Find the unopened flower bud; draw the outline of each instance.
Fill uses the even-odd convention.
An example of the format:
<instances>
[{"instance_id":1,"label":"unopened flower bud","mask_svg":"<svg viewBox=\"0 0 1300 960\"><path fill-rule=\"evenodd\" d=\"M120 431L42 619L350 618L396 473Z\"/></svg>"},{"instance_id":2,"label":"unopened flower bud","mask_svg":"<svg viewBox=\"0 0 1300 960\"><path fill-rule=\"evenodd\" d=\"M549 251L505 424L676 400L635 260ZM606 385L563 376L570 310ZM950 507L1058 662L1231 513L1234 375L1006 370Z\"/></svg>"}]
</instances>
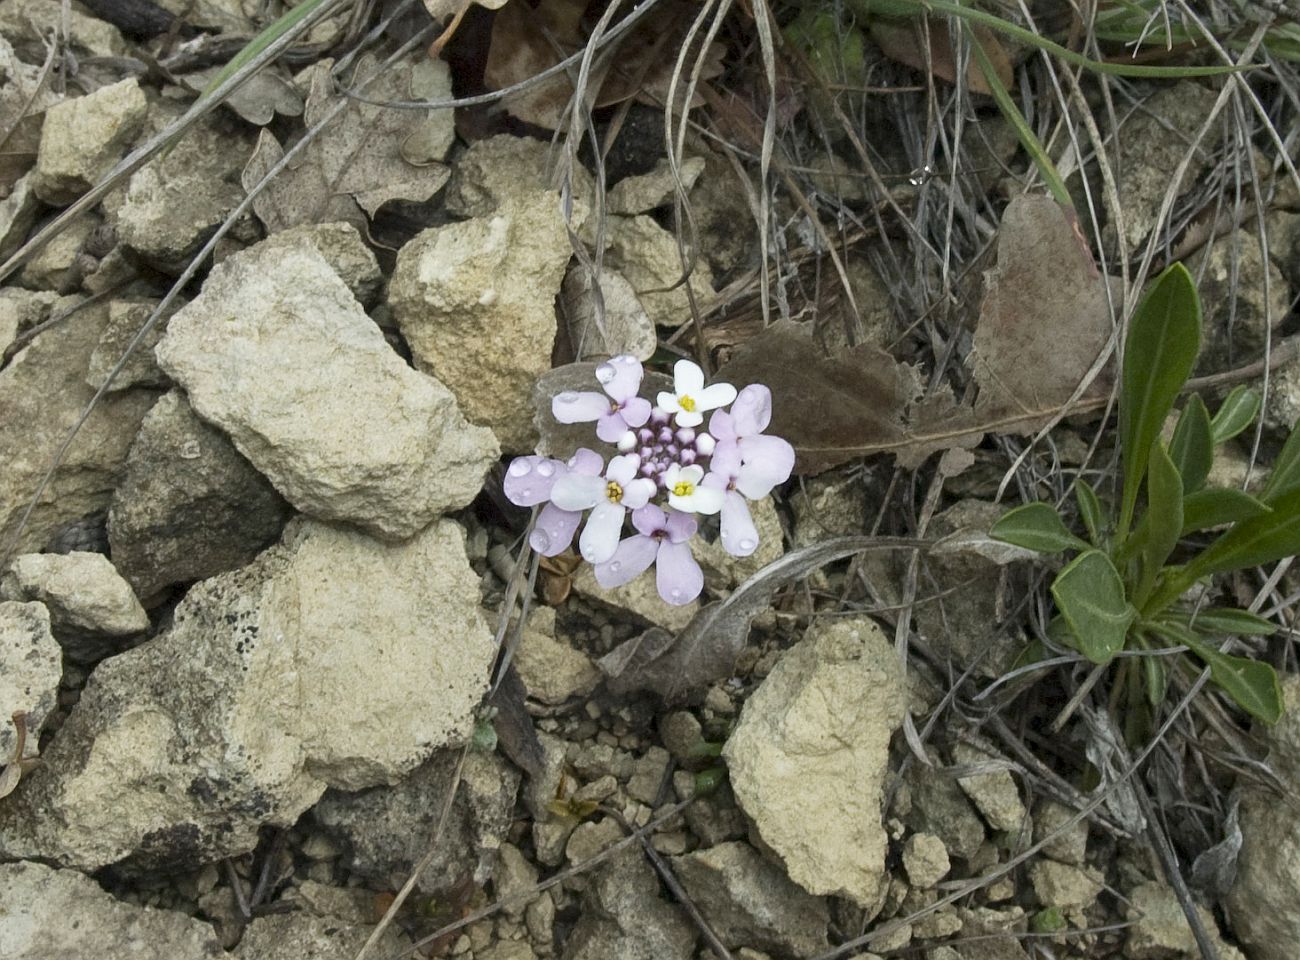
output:
<instances>
[{"instance_id":1,"label":"unopened flower bud","mask_svg":"<svg viewBox=\"0 0 1300 960\"><path fill-rule=\"evenodd\" d=\"M638 438L635 432L628 430L619 439L617 443L617 447L620 453L628 453L634 450L637 446L638 442Z\"/></svg>"},{"instance_id":2,"label":"unopened flower bud","mask_svg":"<svg viewBox=\"0 0 1300 960\"><path fill-rule=\"evenodd\" d=\"M716 441L712 436L706 433L700 433L695 438L694 445L696 453L701 456L711 456L716 446Z\"/></svg>"}]
</instances>

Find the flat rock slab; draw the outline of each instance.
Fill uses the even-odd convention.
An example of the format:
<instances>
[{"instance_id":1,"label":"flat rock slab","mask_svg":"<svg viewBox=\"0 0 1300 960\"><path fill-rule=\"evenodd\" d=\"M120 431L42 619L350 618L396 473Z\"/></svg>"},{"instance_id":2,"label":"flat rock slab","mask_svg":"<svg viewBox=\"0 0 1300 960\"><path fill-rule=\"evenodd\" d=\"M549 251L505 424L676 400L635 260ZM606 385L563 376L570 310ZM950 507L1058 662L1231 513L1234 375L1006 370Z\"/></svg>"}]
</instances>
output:
<instances>
[{"instance_id":1,"label":"flat rock slab","mask_svg":"<svg viewBox=\"0 0 1300 960\"><path fill-rule=\"evenodd\" d=\"M212 271L201 295L173 317L156 351L161 367L183 387L197 414L225 431L240 452L299 510L318 519L347 521L385 539L409 538L446 510L466 506L479 491L484 475L500 452L490 431L467 424L452 393L437 380L410 369L390 347L346 285L306 235L294 246L264 243L228 258Z\"/></svg>"},{"instance_id":2,"label":"flat rock slab","mask_svg":"<svg viewBox=\"0 0 1300 960\"><path fill-rule=\"evenodd\" d=\"M88 870L116 863L129 870L183 870L252 850L263 824L292 824L330 785L351 790L397 781L439 748L467 738L495 649L479 610L475 576L465 556L463 531L451 521L439 521L405 544L387 544L346 528L300 519L289 524L282 541L244 568L201 582L176 607L173 626L159 637L101 664L39 766L0 807L0 856L37 857Z\"/></svg>"}]
</instances>

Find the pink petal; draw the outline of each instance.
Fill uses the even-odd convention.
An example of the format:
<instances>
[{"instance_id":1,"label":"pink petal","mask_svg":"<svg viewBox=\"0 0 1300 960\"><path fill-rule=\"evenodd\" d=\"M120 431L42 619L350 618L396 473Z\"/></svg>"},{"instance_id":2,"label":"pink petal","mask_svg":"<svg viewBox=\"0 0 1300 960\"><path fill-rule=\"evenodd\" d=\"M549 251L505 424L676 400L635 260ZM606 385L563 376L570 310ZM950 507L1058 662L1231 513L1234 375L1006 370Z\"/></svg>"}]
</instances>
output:
<instances>
[{"instance_id":1,"label":"pink petal","mask_svg":"<svg viewBox=\"0 0 1300 960\"><path fill-rule=\"evenodd\" d=\"M603 478L586 476L581 474L569 473L557 480L552 489L550 501L562 510L579 511L593 507L598 503L607 502L605 498L606 483Z\"/></svg>"},{"instance_id":2,"label":"pink petal","mask_svg":"<svg viewBox=\"0 0 1300 960\"><path fill-rule=\"evenodd\" d=\"M544 556L555 556L564 551L571 543L582 516L581 512L562 510L550 502L540 512L529 539L530 546L538 553Z\"/></svg>"},{"instance_id":3,"label":"pink petal","mask_svg":"<svg viewBox=\"0 0 1300 960\"><path fill-rule=\"evenodd\" d=\"M642 397L633 397L624 403L622 409L623 418L630 427L639 427L643 425L649 420L652 410L650 402Z\"/></svg>"},{"instance_id":4,"label":"pink petal","mask_svg":"<svg viewBox=\"0 0 1300 960\"><path fill-rule=\"evenodd\" d=\"M596 372L597 378L602 384L604 391L611 398L621 403L635 396L640 386L643 375L642 364L634 357L622 355L613 358L609 361L598 366Z\"/></svg>"},{"instance_id":5,"label":"pink petal","mask_svg":"<svg viewBox=\"0 0 1300 960\"><path fill-rule=\"evenodd\" d=\"M736 439L735 419L732 414L722 410L716 410L710 418L708 432L719 442Z\"/></svg>"},{"instance_id":6,"label":"pink petal","mask_svg":"<svg viewBox=\"0 0 1300 960\"><path fill-rule=\"evenodd\" d=\"M758 545L759 535L745 499L733 490L725 498L721 511L721 541L724 548L729 554L739 557L746 557L752 554Z\"/></svg>"},{"instance_id":7,"label":"pink petal","mask_svg":"<svg viewBox=\"0 0 1300 960\"><path fill-rule=\"evenodd\" d=\"M751 437L762 433L770 423L771 415L771 393L768 387L759 384L753 384L746 387L739 392L731 409L736 434L740 437Z\"/></svg>"},{"instance_id":8,"label":"pink petal","mask_svg":"<svg viewBox=\"0 0 1300 960\"><path fill-rule=\"evenodd\" d=\"M767 436L751 436L740 441L740 449L744 462L735 485L748 499L759 499L771 492L772 488L790 478L795 460L795 454L792 446L782 438Z\"/></svg>"},{"instance_id":9,"label":"pink petal","mask_svg":"<svg viewBox=\"0 0 1300 960\"><path fill-rule=\"evenodd\" d=\"M683 359L677 361L674 366L674 392L679 396L685 394L693 396L703 388L705 383L704 373L700 367L690 360Z\"/></svg>"},{"instance_id":10,"label":"pink petal","mask_svg":"<svg viewBox=\"0 0 1300 960\"><path fill-rule=\"evenodd\" d=\"M603 473L604 463L603 458L595 452L587 448L579 448L570 459L567 465L570 472L590 476L599 476Z\"/></svg>"},{"instance_id":11,"label":"pink petal","mask_svg":"<svg viewBox=\"0 0 1300 960\"><path fill-rule=\"evenodd\" d=\"M692 515L670 510L666 518L666 522L662 527L667 530L670 541L675 544L683 543L691 538L696 532L698 528L698 523Z\"/></svg>"},{"instance_id":12,"label":"pink petal","mask_svg":"<svg viewBox=\"0 0 1300 960\"><path fill-rule=\"evenodd\" d=\"M622 414L617 411L607 411L597 419L596 433L599 439L606 442L615 444L627 433L629 425Z\"/></svg>"},{"instance_id":13,"label":"pink petal","mask_svg":"<svg viewBox=\"0 0 1300 960\"><path fill-rule=\"evenodd\" d=\"M664 511L658 506L651 503L632 511L632 524L642 534L648 537L666 528L666 519Z\"/></svg>"},{"instance_id":14,"label":"pink petal","mask_svg":"<svg viewBox=\"0 0 1300 960\"><path fill-rule=\"evenodd\" d=\"M616 551L623 526L623 519L626 512L622 506L605 500L595 506L588 518L579 540L580 554L589 562L593 564L603 563L610 559Z\"/></svg>"},{"instance_id":15,"label":"pink petal","mask_svg":"<svg viewBox=\"0 0 1300 960\"><path fill-rule=\"evenodd\" d=\"M558 422L567 424L594 421L610 411L611 407L609 399L600 393L588 392L581 393L569 391L556 395L552 401L552 414Z\"/></svg>"},{"instance_id":16,"label":"pink petal","mask_svg":"<svg viewBox=\"0 0 1300 960\"><path fill-rule=\"evenodd\" d=\"M655 559L659 544L648 536L638 535L623 540L616 549L611 559L594 567L594 573L597 581L602 587L611 588L630 582L650 567Z\"/></svg>"},{"instance_id":17,"label":"pink petal","mask_svg":"<svg viewBox=\"0 0 1300 960\"><path fill-rule=\"evenodd\" d=\"M742 461L739 445L733 439L717 444L709 463L709 467L711 474L722 476L729 482L739 475Z\"/></svg>"},{"instance_id":18,"label":"pink petal","mask_svg":"<svg viewBox=\"0 0 1300 960\"><path fill-rule=\"evenodd\" d=\"M737 398L736 387L726 383L715 383L693 395L697 405L697 410L710 410L725 406Z\"/></svg>"},{"instance_id":19,"label":"pink petal","mask_svg":"<svg viewBox=\"0 0 1300 960\"><path fill-rule=\"evenodd\" d=\"M516 457L506 470L502 488L508 500L519 506L531 506L548 501L552 488L556 480L566 472L564 464L559 461L537 456Z\"/></svg>"},{"instance_id":20,"label":"pink petal","mask_svg":"<svg viewBox=\"0 0 1300 960\"><path fill-rule=\"evenodd\" d=\"M703 588L703 574L686 543L661 542L659 546L656 562L656 586L661 598L671 605L685 605L698 597Z\"/></svg>"},{"instance_id":21,"label":"pink petal","mask_svg":"<svg viewBox=\"0 0 1300 960\"><path fill-rule=\"evenodd\" d=\"M655 494L658 488L655 481L645 478L638 478L622 486L624 491L621 505L629 509L635 510L646 505Z\"/></svg>"},{"instance_id":22,"label":"pink petal","mask_svg":"<svg viewBox=\"0 0 1300 960\"><path fill-rule=\"evenodd\" d=\"M630 453L611 458L606 471L606 478L623 486L628 485L636 476L640 463L639 456Z\"/></svg>"}]
</instances>

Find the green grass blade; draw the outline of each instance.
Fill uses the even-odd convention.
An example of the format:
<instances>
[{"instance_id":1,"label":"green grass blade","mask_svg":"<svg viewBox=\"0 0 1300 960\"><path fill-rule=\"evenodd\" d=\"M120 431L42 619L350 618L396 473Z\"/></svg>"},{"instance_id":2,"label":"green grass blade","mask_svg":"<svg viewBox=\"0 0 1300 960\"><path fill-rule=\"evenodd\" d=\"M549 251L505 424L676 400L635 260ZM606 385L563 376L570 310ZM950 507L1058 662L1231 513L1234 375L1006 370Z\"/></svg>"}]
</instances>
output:
<instances>
[{"instance_id":1,"label":"green grass blade","mask_svg":"<svg viewBox=\"0 0 1300 960\"><path fill-rule=\"evenodd\" d=\"M206 98L226 80L287 32L322 6L337 0L304 0L306 1L292 8L262 30L217 73L200 94L197 103Z\"/></svg>"}]
</instances>

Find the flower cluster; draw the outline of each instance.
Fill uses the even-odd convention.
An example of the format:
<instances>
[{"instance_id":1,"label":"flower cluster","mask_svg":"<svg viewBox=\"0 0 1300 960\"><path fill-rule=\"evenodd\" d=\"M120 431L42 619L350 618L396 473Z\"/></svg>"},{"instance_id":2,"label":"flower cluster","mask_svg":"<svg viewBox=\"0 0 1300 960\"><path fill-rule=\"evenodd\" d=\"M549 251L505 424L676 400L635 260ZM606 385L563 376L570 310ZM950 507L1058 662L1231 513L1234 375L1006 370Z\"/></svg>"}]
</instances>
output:
<instances>
[{"instance_id":1,"label":"flower cluster","mask_svg":"<svg viewBox=\"0 0 1300 960\"><path fill-rule=\"evenodd\" d=\"M599 366L595 374L604 392L564 392L553 398L552 413L561 424L595 422L597 437L616 449L607 461L592 449L580 448L568 462L536 456L517 457L506 471L504 491L517 506L543 505L530 536L531 547L546 557L565 551L586 514L578 545L582 557L593 564L597 581L606 588L625 584L655 565L658 594L671 605L687 604L701 593L704 578L688 544L699 528L696 515L720 515L721 543L726 552L742 558L753 553L760 540L746 501L760 499L789 477L794 465L794 449L783 439L763 434L771 418L771 393L765 386L751 385L738 392L730 383L706 385L702 369L687 359L675 363L673 391L659 392L655 406L638 394L645 371L633 356L618 356ZM636 534L622 538L628 513ZM700 430L710 410L708 430Z\"/></svg>"}]
</instances>

